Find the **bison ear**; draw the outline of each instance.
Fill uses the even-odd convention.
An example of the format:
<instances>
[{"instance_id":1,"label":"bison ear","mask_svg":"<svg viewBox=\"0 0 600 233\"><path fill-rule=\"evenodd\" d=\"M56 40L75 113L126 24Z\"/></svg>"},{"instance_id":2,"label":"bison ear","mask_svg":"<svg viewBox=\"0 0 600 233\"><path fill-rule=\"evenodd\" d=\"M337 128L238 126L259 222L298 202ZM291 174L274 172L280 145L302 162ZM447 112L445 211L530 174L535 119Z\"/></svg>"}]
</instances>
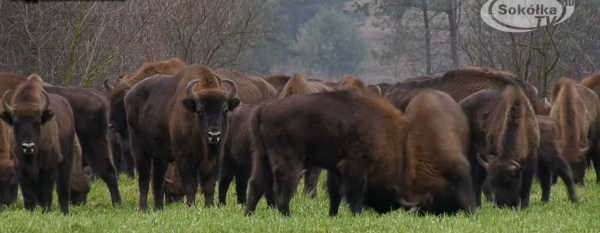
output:
<instances>
[{"instance_id":1,"label":"bison ear","mask_svg":"<svg viewBox=\"0 0 600 233\"><path fill-rule=\"evenodd\" d=\"M54 116L54 114L51 110L47 109L48 110L43 111L42 115L41 120L42 125L46 123L51 120Z\"/></svg>"},{"instance_id":2,"label":"bison ear","mask_svg":"<svg viewBox=\"0 0 600 233\"><path fill-rule=\"evenodd\" d=\"M187 99L182 100L182 104L188 111L192 112L196 112L196 101L190 98L185 98Z\"/></svg>"},{"instance_id":3,"label":"bison ear","mask_svg":"<svg viewBox=\"0 0 600 233\"><path fill-rule=\"evenodd\" d=\"M13 119L12 121L12 116L9 112L3 111L0 114L0 118L3 118L1 119L7 123L7 124L12 126L13 124L12 125Z\"/></svg>"},{"instance_id":4,"label":"bison ear","mask_svg":"<svg viewBox=\"0 0 600 233\"><path fill-rule=\"evenodd\" d=\"M233 111L236 107L238 107L241 101L237 98L232 98L232 99L228 101L228 105L229 111Z\"/></svg>"}]
</instances>

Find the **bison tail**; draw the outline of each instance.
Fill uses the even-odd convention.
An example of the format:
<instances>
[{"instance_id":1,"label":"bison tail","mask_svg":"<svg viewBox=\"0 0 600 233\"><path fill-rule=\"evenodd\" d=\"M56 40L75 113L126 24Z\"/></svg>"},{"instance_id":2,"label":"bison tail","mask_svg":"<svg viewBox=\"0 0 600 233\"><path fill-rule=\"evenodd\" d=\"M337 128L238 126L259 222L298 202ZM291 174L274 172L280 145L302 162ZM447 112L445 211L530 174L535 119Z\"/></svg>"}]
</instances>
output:
<instances>
[{"instance_id":1,"label":"bison tail","mask_svg":"<svg viewBox=\"0 0 600 233\"><path fill-rule=\"evenodd\" d=\"M529 103L526 96L521 88L515 85L510 85L505 88L503 93L506 106L505 120L500 138L501 142L501 153L508 155L512 154L512 149L515 148L518 141L518 133L521 131L518 129L525 126L523 121L525 113L525 110L527 107L532 108L527 104Z\"/></svg>"},{"instance_id":2,"label":"bison tail","mask_svg":"<svg viewBox=\"0 0 600 233\"><path fill-rule=\"evenodd\" d=\"M253 112L250 120L252 136L252 145L253 153L252 158L253 162L251 180L265 184L270 187L273 182L272 171L268 156L267 151L261 132L261 125L262 111L265 105L258 105Z\"/></svg>"}]
</instances>

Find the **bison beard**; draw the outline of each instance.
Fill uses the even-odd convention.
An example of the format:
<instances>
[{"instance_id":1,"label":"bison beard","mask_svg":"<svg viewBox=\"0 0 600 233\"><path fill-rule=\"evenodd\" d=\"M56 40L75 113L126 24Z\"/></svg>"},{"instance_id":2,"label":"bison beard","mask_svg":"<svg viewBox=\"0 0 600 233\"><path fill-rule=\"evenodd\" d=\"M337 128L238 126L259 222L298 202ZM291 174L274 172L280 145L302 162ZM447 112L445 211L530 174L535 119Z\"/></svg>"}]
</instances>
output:
<instances>
[{"instance_id":1,"label":"bison beard","mask_svg":"<svg viewBox=\"0 0 600 233\"><path fill-rule=\"evenodd\" d=\"M0 116L12 129L9 136L12 141L10 150L14 153L19 182L23 195L25 209L32 211L39 204L44 212L51 211L52 195L55 182L57 186L57 191L60 209L63 214L67 215L69 211L69 189L73 155L72 157L75 133L73 115L68 102L60 96L47 94L42 87L43 82L39 76L33 74L22 84L17 87L12 99L12 107L8 100L8 90L2 98L3 111Z\"/></svg>"},{"instance_id":2,"label":"bison beard","mask_svg":"<svg viewBox=\"0 0 600 233\"><path fill-rule=\"evenodd\" d=\"M321 167L328 170L328 181L327 185L330 201L329 215L336 216L343 196L345 196L353 214L361 213L363 204L374 207L377 211L385 212L401 206L401 197L407 197L413 200L424 200L416 205L421 207L452 212L458 209L473 210L472 188L468 172L468 164L464 154L458 156L456 160L450 157L442 156L442 163L448 163L449 167L428 167L436 174L445 174L429 178L438 182L432 186L419 185L420 174L413 176L407 168L413 165L417 166L414 170L428 169L420 167L429 162L409 163L413 161L426 161L430 159L416 154L408 156L406 150L407 134L406 123L401 113L379 96L366 89L351 90L295 96L262 104L256 107L250 120L255 151L253 157L253 168L247 202L247 214L254 214L259 199L266 192L274 188L277 209L284 215L290 216L289 204L297 186L304 167ZM451 207L440 205L428 206L430 194L441 202L449 197L456 201ZM447 176L448 168L460 171Z\"/></svg>"}]
</instances>

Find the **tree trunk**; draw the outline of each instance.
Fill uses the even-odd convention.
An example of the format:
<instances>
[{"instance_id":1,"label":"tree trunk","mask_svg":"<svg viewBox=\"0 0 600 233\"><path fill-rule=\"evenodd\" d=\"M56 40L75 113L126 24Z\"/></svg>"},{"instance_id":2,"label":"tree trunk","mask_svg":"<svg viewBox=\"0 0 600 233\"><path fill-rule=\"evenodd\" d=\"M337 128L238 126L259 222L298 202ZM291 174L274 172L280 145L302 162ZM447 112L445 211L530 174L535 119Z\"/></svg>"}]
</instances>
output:
<instances>
[{"instance_id":1,"label":"tree trunk","mask_svg":"<svg viewBox=\"0 0 600 233\"><path fill-rule=\"evenodd\" d=\"M455 69L459 68L458 44L458 16L458 4L455 4L455 0L446 0L446 12L448 16L449 25L450 39L451 54L452 66Z\"/></svg>"},{"instance_id":2,"label":"tree trunk","mask_svg":"<svg viewBox=\"0 0 600 233\"><path fill-rule=\"evenodd\" d=\"M430 76L433 72L432 71L432 64L431 43L431 36L430 25L430 21L428 13L428 4L427 0L421 0L422 4L423 18L425 34L425 44L426 70L426 74Z\"/></svg>"}]
</instances>

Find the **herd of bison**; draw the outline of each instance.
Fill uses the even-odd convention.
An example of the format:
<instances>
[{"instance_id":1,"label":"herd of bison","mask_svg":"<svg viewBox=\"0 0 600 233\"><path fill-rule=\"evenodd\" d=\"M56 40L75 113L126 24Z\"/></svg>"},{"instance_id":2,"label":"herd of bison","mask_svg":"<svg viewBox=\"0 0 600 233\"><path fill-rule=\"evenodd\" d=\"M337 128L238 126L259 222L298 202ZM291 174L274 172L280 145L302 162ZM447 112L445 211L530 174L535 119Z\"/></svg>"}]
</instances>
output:
<instances>
[{"instance_id":1,"label":"herd of bison","mask_svg":"<svg viewBox=\"0 0 600 233\"><path fill-rule=\"evenodd\" d=\"M327 190L330 202L329 215L337 216L341 200L345 198L352 214L360 214L364 206L383 213L399 209L420 213L449 214L461 211L474 214L483 197L501 207L524 208L529 207L531 188L535 178L542 184L542 202L549 202L551 187L559 177L563 180L572 203L578 201L575 184L583 185L585 170L592 164L600 176L600 74L578 82L564 77L555 83L547 98L542 98L535 87L509 72L473 67L449 71L439 77L415 77L400 83L367 85L360 79L348 76L338 82L327 82L298 75L277 75L265 78L199 65L188 65L175 58L164 61L145 64L134 73L121 76L114 82L105 79L103 91L45 83L40 76L0 72L0 91L2 95L0 113L0 204L6 206L16 202L20 186L25 209L34 210L38 205L45 212L50 211L55 184L60 210L68 215L69 206L86 203L92 176L103 180L108 187L113 205L122 203L116 175L138 176L139 209L146 212L151 180L155 209L162 209L166 198L167 203L186 200L187 205L194 206L197 192L201 188L206 208L214 205L215 188L218 187L218 203L224 206L228 189L234 179L238 203L246 206L246 214L253 214L261 197L265 197L268 205L278 209L281 214L290 216L290 202L302 177L305 181L304 194L315 198L321 169L327 169Z\"/></svg>"}]
</instances>

